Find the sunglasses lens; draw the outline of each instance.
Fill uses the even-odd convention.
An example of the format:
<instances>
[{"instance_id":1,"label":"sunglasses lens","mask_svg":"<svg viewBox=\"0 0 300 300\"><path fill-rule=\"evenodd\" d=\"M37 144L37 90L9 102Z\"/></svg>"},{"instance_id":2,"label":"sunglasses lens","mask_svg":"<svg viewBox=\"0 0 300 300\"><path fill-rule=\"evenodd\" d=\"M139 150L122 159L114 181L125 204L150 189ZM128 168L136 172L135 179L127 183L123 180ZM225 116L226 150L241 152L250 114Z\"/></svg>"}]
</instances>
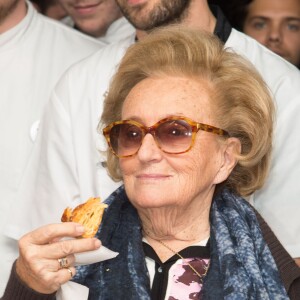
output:
<instances>
[{"instance_id":1,"label":"sunglasses lens","mask_svg":"<svg viewBox=\"0 0 300 300\"><path fill-rule=\"evenodd\" d=\"M156 130L156 138L162 150L169 153L179 153L184 152L190 148L192 140L192 134L193 130L191 126L186 121L182 120L169 120L159 125Z\"/></svg>"},{"instance_id":2,"label":"sunglasses lens","mask_svg":"<svg viewBox=\"0 0 300 300\"><path fill-rule=\"evenodd\" d=\"M155 139L158 146L165 152L175 154L183 153L189 150L192 144L193 136L193 128L187 121L179 119L171 119L169 120L165 120L156 124L147 131L139 126L126 121L120 124L116 124L110 128L109 135L110 145L115 154L119 157L127 157L136 154L142 144L145 134L151 133Z\"/></svg>"},{"instance_id":3,"label":"sunglasses lens","mask_svg":"<svg viewBox=\"0 0 300 300\"><path fill-rule=\"evenodd\" d=\"M111 146L113 150L119 157L128 156L135 154L139 148L142 142L143 137L143 133L141 129L135 125L131 124L119 124L112 127L110 133L110 140Z\"/></svg>"}]
</instances>

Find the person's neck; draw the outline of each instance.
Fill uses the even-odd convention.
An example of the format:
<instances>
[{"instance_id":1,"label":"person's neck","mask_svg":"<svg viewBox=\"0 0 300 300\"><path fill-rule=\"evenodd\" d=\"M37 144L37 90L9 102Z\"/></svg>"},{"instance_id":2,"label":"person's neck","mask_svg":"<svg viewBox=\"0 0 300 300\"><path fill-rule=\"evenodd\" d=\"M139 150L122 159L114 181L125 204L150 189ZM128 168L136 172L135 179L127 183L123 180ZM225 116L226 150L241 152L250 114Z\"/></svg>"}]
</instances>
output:
<instances>
[{"instance_id":1,"label":"person's neck","mask_svg":"<svg viewBox=\"0 0 300 300\"><path fill-rule=\"evenodd\" d=\"M100 27L102 28L97 28L94 30L88 29L90 28L85 28L81 27L74 22L74 28L83 33L97 39L105 37L108 33L109 29L112 28L113 24L114 24L123 17L121 13L120 11L120 13L116 19L109 24L105 24L107 25Z\"/></svg>"},{"instance_id":2,"label":"person's neck","mask_svg":"<svg viewBox=\"0 0 300 300\"><path fill-rule=\"evenodd\" d=\"M210 234L209 214L214 190L213 188L205 194L191 202L188 206L177 206L161 208L147 209L138 209L139 216L141 220L143 231L143 236L154 250L163 263L176 253L192 245L209 238Z\"/></svg>"},{"instance_id":3,"label":"person's neck","mask_svg":"<svg viewBox=\"0 0 300 300\"><path fill-rule=\"evenodd\" d=\"M214 189L213 187L211 189L197 197L187 204L167 206L167 207L138 209L138 213L143 227L143 234L146 239L150 239L158 241L164 241L172 243L178 243L179 248L183 248L189 245L193 244L209 237L210 230L209 215Z\"/></svg>"},{"instance_id":4,"label":"person's neck","mask_svg":"<svg viewBox=\"0 0 300 300\"><path fill-rule=\"evenodd\" d=\"M21 22L25 17L27 13L27 5L25 1L24 0L20 0L14 8L10 13L4 20L1 24L0 22L0 34L4 33L9 30L11 29Z\"/></svg>"},{"instance_id":5,"label":"person's neck","mask_svg":"<svg viewBox=\"0 0 300 300\"><path fill-rule=\"evenodd\" d=\"M180 23L182 25L192 28L207 31L213 33L216 25L216 19L212 13L210 9L206 0L192 0L189 7L185 17L184 17ZM138 30L137 28L136 32L136 36L139 41L141 39L148 34L146 31Z\"/></svg>"}]
</instances>

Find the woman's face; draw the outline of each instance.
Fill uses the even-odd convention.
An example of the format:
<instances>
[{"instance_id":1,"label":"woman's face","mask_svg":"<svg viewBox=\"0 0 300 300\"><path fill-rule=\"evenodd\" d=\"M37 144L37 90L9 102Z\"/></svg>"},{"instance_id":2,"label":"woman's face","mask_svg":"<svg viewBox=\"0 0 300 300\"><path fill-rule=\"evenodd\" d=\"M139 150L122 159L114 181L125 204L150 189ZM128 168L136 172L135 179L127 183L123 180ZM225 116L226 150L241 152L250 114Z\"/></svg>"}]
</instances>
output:
<instances>
[{"instance_id":1,"label":"woman's face","mask_svg":"<svg viewBox=\"0 0 300 300\"><path fill-rule=\"evenodd\" d=\"M226 142L221 142L217 135L199 130L197 134L194 145L190 151L182 154L167 154L160 150L156 144L151 134L147 134L144 139L142 145L137 154L132 157L120 159L120 165L127 194L133 205L139 208L171 207L177 205L184 207L193 201L200 199L211 199L216 184L225 180L228 175L221 170L224 163L224 150ZM208 92L207 84L202 81L183 77L166 77L148 78L137 84L130 92L125 100L122 111L122 119L135 120L148 127L153 125L161 119L171 116L184 116L198 122L204 123L218 127L214 118L214 112Z\"/></svg>"}]
</instances>

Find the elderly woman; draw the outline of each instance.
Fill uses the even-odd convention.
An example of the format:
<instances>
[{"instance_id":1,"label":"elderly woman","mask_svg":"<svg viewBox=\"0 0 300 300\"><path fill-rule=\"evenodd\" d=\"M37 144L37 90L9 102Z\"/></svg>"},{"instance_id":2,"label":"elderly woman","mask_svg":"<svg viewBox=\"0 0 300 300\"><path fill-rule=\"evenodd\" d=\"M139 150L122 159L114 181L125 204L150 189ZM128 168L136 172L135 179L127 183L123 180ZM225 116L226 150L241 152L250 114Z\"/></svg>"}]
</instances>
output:
<instances>
[{"instance_id":1,"label":"elderly woman","mask_svg":"<svg viewBox=\"0 0 300 300\"><path fill-rule=\"evenodd\" d=\"M238 55L224 49L218 40L210 35L176 27L158 31L130 48L122 61L109 89L100 126L110 148L107 163L110 174L117 180L123 180L124 184L105 201L108 205L101 227L97 235L103 245L120 253L117 257L103 262L80 267L72 280L90 287L89 299L137 299L290 299L295 299L299 293L300 270L279 243L263 220L243 198L262 186L268 171L271 152L274 109L268 90L263 81L251 65ZM13 268L9 284L3 299L55 299L55 292L75 273L73 253L97 249L101 243L96 239L59 240L64 236L80 236L83 228L73 223L48 225L24 236L20 241L20 255ZM68 260L68 268L59 269L57 259L66 256Z\"/></svg>"}]
</instances>

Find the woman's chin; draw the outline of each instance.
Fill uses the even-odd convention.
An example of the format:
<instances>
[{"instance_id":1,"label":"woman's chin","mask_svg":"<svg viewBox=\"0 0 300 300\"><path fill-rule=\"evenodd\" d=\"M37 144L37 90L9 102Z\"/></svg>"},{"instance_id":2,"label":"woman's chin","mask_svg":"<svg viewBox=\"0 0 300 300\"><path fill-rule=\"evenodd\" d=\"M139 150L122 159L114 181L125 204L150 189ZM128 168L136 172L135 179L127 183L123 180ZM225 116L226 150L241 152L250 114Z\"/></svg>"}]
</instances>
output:
<instances>
[{"instance_id":1,"label":"woman's chin","mask_svg":"<svg viewBox=\"0 0 300 300\"><path fill-rule=\"evenodd\" d=\"M170 192L170 188L164 189L166 188L162 186L158 187L153 185L136 185L132 188L127 188L126 191L128 197L132 203L136 208L140 208L144 209L151 208L163 208L161 207L172 205L176 197L172 196L173 192Z\"/></svg>"},{"instance_id":2,"label":"woman's chin","mask_svg":"<svg viewBox=\"0 0 300 300\"><path fill-rule=\"evenodd\" d=\"M131 201L134 206L138 209L151 209L167 207L167 206L171 205L170 200L168 199L164 199L161 195L158 197L153 196L155 195L151 195L147 197L147 195L144 195L141 197L130 198L132 199Z\"/></svg>"}]
</instances>

